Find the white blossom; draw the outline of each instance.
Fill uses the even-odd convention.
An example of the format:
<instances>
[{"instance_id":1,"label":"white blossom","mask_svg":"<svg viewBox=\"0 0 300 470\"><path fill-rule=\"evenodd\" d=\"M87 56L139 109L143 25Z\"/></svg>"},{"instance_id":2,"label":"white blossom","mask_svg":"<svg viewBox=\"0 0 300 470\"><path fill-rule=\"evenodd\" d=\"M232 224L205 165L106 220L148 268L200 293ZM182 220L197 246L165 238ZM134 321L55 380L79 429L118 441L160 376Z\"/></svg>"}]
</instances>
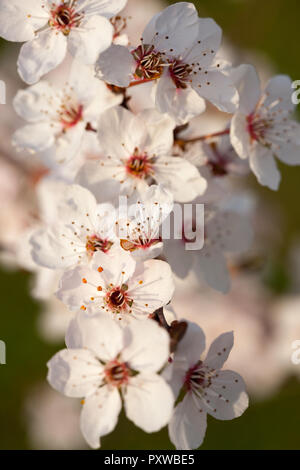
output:
<instances>
[{"instance_id":1,"label":"white blossom","mask_svg":"<svg viewBox=\"0 0 300 470\"><path fill-rule=\"evenodd\" d=\"M80 422L81 431L89 445L94 448L99 447L101 437L108 434L115 428L122 406L121 395L123 399L126 415L137 426L147 432L155 432L165 426L170 420L174 401L173 393L162 377L157 373L166 363L169 353L169 338L167 333L152 320L132 323L123 330L114 321L102 314L91 316L81 313L72 321L67 333L66 342L68 348L57 353L48 363L49 372L48 379L51 385L60 392L70 397L84 398Z\"/></svg>"},{"instance_id":2,"label":"white blossom","mask_svg":"<svg viewBox=\"0 0 300 470\"><path fill-rule=\"evenodd\" d=\"M219 420L230 420L241 416L248 406L248 398L245 388L245 383L240 375L230 370L221 370L231 351L233 344L233 332L222 334L212 343L204 360L202 356L205 349L205 336L201 328L193 323L188 323L188 329L178 346L171 365L165 373L175 394L176 398L182 388L185 393L183 400L178 403L175 409L169 425L169 436L176 448L185 450L198 448L202 443L206 432L207 420L207 413Z\"/></svg>"},{"instance_id":3,"label":"white blossom","mask_svg":"<svg viewBox=\"0 0 300 470\"><path fill-rule=\"evenodd\" d=\"M0 36L7 40L17 42L25 42L21 49L18 61L18 70L21 77L27 84L34 84L44 75L59 65L64 59L68 50L77 60L87 64L94 64L100 52L108 48L112 42L114 29L109 19L118 13L126 4L127 0L27 0L23 2L16 0L0 0Z\"/></svg>"}]
</instances>

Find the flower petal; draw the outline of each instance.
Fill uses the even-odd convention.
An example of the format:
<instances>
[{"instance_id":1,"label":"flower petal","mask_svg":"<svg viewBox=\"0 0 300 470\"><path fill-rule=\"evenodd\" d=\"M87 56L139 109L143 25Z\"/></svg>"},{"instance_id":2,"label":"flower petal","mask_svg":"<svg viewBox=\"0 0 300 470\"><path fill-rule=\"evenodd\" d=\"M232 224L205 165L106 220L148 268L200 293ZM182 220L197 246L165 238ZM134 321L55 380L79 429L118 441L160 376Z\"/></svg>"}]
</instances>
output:
<instances>
[{"instance_id":1,"label":"flower petal","mask_svg":"<svg viewBox=\"0 0 300 470\"><path fill-rule=\"evenodd\" d=\"M12 141L13 145L19 149L26 149L30 151L37 152L41 152L45 150L50 148L55 142L54 134L50 122L41 122L43 123L30 124L20 128L13 134Z\"/></svg>"},{"instance_id":2,"label":"flower petal","mask_svg":"<svg viewBox=\"0 0 300 470\"><path fill-rule=\"evenodd\" d=\"M49 369L47 379L51 386L58 391L69 397L83 397L91 395L98 388L102 381L103 367L92 352L84 349L64 349L51 358L47 365Z\"/></svg>"},{"instance_id":3,"label":"flower petal","mask_svg":"<svg viewBox=\"0 0 300 470\"><path fill-rule=\"evenodd\" d=\"M109 434L115 427L117 423L119 414L121 410L122 406L120 395L117 389L107 386L103 386L97 390L97 392L85 400L81 414L80 421L80 425L81 431L88 444L93 448L97 449L100 445L100 438L105 435Z\"/></svg>"},{"instance_id":4,"label":"flower petal","mask_svg":"<svg viewBox=\"0 0 300 470\"><path fill-rule=\"evenodd\" d=\"M174 403L174 399L172 391L163 378L156 374L146 373L141 373L136 376L131 378L124 394L125 409L127 417L137 426L146 432L156 432L167 425L171 417Z\"/></svg>"},{"instance_id":5,"label":"flower petal","mask_svg":"<svg viewBox=\"0 0 300 470\"><path fill-rule=\"evenodd\" d=\"M250 156L250 167L253 172L256 176L258 180L261 185L266 186L273 190L278 190L281 179L281 176L276 164L275 160L272 154L272 150L257 143Z\"/></svg>"},{"instance_id":6,"label":"flower petal","mask_svg":"<svg viewBox=\"0 0 300 470\"><path fill-rule=\"evenodd\" d=\"M169 346L170 341L169 336L166 331L153 320L145 320L139 321L137 320L130 323L125 330L126 345L122 353L122 359L129 364L133 370L143 372L156 372L160 370L167 361L169 356Z\"/></svg>"},{"instance_id":7,"label":"flower petal","mask_svg":"<svg viewBox=\"0 0 300 470\"><path fill-rule=\"evenodd\" d=\"M33 39L36 31L44 26L49 19L45 11L42 7L42 2L39 0L26 0L23 5L19 0L0 0L0 36L8 41L21 42L29 41Z\"/></svg>"},{"instance_id":8,"label":"flower petal","mask_svg":"<svg viewBox=\"0 0 300 470\"><path fill-rule=\"evenodd\" d=\"M231 72L231 76L232 80L238 91L239 95L239 112L247 115L254 111L257 104L260 98L261 92L261 87L259 78L255 68L252 65L244 64L236 68Z\"/></svg>"},{"instance_id":9,"label":"flower petal","mask_svg":"<svg viewBox=\"0 0 300 470\"><path fill-rule=\"evenodd\" d=\"M190 394L186 394L183 400L176 407L173 413L169 426L169 436L171 441L178 450L186 450L197 449L202 443L205 436L207 424L207 415L205 411L201 411L196 407L195 403Z\"/></svg>"},{"instance_id":10,"label":"flower petal","mask_svg":"<svg viewBox=\"0 0 300 470\"><path fill-rule=\"evenodd\" d=\"M124 46L113 44L99 56L96 65L96 72L98 77L108 83L120 87L128 87L133 76L136 66L135 60L129 50Z\"/></svg>"},{"instance_id":11,"label":"flower petal","mask_svg":"<svg viewBox=\"0 0 300 470\"><path fill-rule=\"evenodd\" d=\"M66 336L66 343L68 348L87 348L93 352L97 357L106 362L116 358L124 346L124 338L123 331L116 322L111 319L108 315L100 313L93 315L83 312L79 312L76 316L70 323Z\"/></svg>"},{"instance_id":12,"label":"flower petal","mask_svg":"<svg viewBox=\"0 0 300 470\"><path fill-rule=\"evenodd\" d=\"M59 65L63 60L65 58L67 46L67 38L62 34L57 34L53 31L45 31L39 33L35 39L26 43L22 46L18 60L18 71L23 81L29 84L33 84L39 81L41 77Z\"/></svg>"},{"instance_id":13,"label":"flower petal","mask_svg":"<svg viewBox=\"0 0 300 470\"><path fill-rule=\"evenodd\" d=\"M211 368L216 369L221 369L228 357L233 346L234 341L234 337L233 332L228 332L221 335L214 340L209 349L205 361L205 365Z\"/></svg>"},{"instance_id":14,"label":"flower petal","mask_svg":"<svg viewBox=\"0 0 300 470\"><path fill-rule=\"evenodd\" d=\"M82 23L81 28L84 31L78 31L75 29L71 30L68 40L68 49L69 51L75 59L85 64L94 64L96 61L100 53L106 50L111 44L113 36L113 27L109 20L100 16L92 16Z\"/></svg>"}]
</instances>

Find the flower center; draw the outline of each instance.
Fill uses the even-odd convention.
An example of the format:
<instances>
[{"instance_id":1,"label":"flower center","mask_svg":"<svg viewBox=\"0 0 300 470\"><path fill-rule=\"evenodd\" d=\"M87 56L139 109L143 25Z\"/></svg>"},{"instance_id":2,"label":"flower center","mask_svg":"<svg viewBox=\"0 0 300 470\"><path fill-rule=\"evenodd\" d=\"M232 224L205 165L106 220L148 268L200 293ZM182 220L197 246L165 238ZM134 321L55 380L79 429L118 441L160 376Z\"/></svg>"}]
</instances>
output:
<instances>
[{"instance_id":1,"label":"flower center","mask_svg":"<svg viewBox=\"0 0 300 470\"><path fill-rule=\"evenodd\" d=\"M140 237L137 239L132 240L122 239L120 240L120 244L122 248L126 251L134 252L135 250L140 249L146 249L151 247L152 246L161 242L161 238L153 239L150 240Z\"/></svg>"},{"instance_id":2,"label":"flower center","mask_svg":"<svg viewBox=\"0 0 300 470\"><path fill-rule=\"evenodd\" d=\"M190 65L184 63L179 60L175 60L175 61L171 63L169 69L169 73L176 87L176 88L183 89L187 88L188 81L189 83L190 81L190 75L192 71L192 69Z\"/></svg>"},{"instance_id":3,"label":"flower center","mask_svg":"<svg viewBox=\"0 0 300 470\"><path fill-rule=\"evenodd\" d=\"M116 387L120 387L120 386L128 383L130 375L130 370L127 365L126 363L119 362L117 359L106 364L104 372L105 372L105 377L107 382L111 385Z\"/></svg>"},{"instance_id":4,"label":"flower center","mask_svg":"<svg viewBox=\"0 0 300 470\"><path fill-rule=\"evenodd\" d=\"M83 116L83 106L81 105L72 104L66 103L67 104L63 104L59 112L60 123L62 124L63 128L64 132L65 131L75 126L82 120Z\"/></svg>"},{"instance_id":5,"label":"flower center","mask_svg":"<svg viewBox=\"0 0 300 470\"><path fill-rule=\"evenodd\" d=\"M134 301L130 299L127 293L128 286L127 285L123 285L120 287L116 287L107 292L106 297L106 302L109 308L115 312L116 313L120 313L123 311L127 310L127 307L131 307Z\"/></svg>"},{"instance_id":6,"label":"flower center","mask_svg":"<svg viewBox=\"0 0 300 470\"><path fill-rule=\"evenodd\" d=\"M258 115L257 115L253 113L248 116L247 117L247 129L250 135L252 141L257 141L265 145L266 144L265 135L266 137L266 132L271 128L273 123L271 119L266 119L262 118Z\"/></svg>"},{"instance_id":7,"label":"flower center","mask_svg":"<svg viewBox=\"0 0 300 470\"><path fill-rule=\"evenodd\" d=\"M86 248L88 254L92 256L95 252L100 251L106 253L109 251L113 244L114 243L106 239L102 239L96 235L94 235L90 237L87 237Z\"/></svg>"},{"instance_id":8,"label":"flower center","mask_svg":"<svg viewBox=\"0 0 300 470\"><path fill-rule=\"evenodd\" d=\"M142 155L139 155L139 150L136 148L134 152L134 155L129 158L127 162L126 169L128 173L135 177L142 179L146 178L151 173L152 167L152 166L148 157L146 154Z\"/></svg>"},{"instance_id":9,"label":"flower center","mask_svg":"<svg viewBox=\"0 0 300 470\"><path fill-rule=\"evenodd\" d=\"M161 53L156 52L153 45L146 45L142 44L131 53L136 61L136 67L135 74L136 78L141 79L151 79L155 80L161 76L163 71L163 62Z\"/></svg>"},{"instance_id":10,"label":"flower center","mask_svg":"<svg viewBox=\"0 0 300 470\"><path fill-rule=\"evenodd\" d=\"M80 25L80 22L83 17L83 15L79 13L76 13L76 11L73 7L74 0L69 1L65 2L60 5L56 8L51 11L51 18L49 21L49 25L53 28L57 29L65 35L69 35L71 29Z\"/></svg>"},{"instance_id":11,"label":"flower center","mask_svg":"<svg viewBox=\"0 0 300 470\"><path fill-rule=\"evenodd\" d=\"M193 391L198 393L211 386L213 376L215 375L215 370L211 369L204 365L202 361L200 361L197 363L188 370L185 376L184 383L184 387L186 391Z\"/></svg>"}]
</instances>

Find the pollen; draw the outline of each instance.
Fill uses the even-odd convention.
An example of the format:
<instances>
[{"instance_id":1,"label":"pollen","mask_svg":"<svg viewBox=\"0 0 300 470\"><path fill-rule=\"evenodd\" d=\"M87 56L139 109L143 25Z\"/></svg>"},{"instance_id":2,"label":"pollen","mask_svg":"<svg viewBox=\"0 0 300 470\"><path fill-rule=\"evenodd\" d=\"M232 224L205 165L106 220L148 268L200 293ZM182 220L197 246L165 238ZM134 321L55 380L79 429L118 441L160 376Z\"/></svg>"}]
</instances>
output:
<instances>
[{"instance_id":1,"label":"pollen","mask_svg":"<svg viewBox=\"0 0 300 470\"><path fill-rule=\"evenodd\" d=\"M97 269L99 273L103 272L103 268L102 267L98 267L98 269Z\"/></svg>"},{"instance_id":2,"label":"pollen","mask_svg":"<svg viewBox=\"0 0 300 470\"><path fill-rule=\"evenodd\" d=\"M86 307L83 305L79 308L84 311L86 310Z\"/></svg>"},{"instance_id":3,"label":"pollen","mask_svg":"<svg viewBox=\"0 0 300 470\"><path fill-rule=\"evenodd\" d=\"M82 280L82 283L86 284L87 282L87 281L84 277Z\"/></svg>"},{"instance_id":4,"label":"pollen","mask_svg":"<svg viewBox=\"0 0 300 470\"><path fill-rule=\"evenodd\" d=\"M101 286L98 286L97 289L98 291L102 291L103 290Z\"/></svg>"}]
</instances>

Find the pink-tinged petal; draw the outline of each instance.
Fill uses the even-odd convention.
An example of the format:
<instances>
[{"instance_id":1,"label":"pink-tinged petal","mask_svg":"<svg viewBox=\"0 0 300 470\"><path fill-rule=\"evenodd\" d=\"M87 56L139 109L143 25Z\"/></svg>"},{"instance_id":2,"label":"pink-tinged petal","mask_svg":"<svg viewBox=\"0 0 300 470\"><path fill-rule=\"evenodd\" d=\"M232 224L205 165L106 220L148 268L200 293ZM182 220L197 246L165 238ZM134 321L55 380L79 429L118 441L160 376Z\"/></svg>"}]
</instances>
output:
<instances>
[{"instance_id":1,"label":"pink-tinged petal","mask_svg":"<svg viewBox=\"0 0 300 470\"><path fill-rule=\"evenodd\" d=\"M187 330L185 334L179 343L176 349L174 361L179 363L185 362L187 366L186 372L191 367L192 367L200 361L202 353L205 349L205 335L203 331L197 324L188 321L188 326Z\"/></svg>"},{"instance_id":2,"label":"pink-tinged petal","mask_svg":"<svg viewBox=\"0 0 300 470\"><path fill-rule=\"evenodd\" d=\"M68 50L75 59L85 64L94 64L98 58L99 54L109 48L112 42L113 34L113 27L109 20L100 16L92 16L82 23L81 28L84 31L78 31L75 29L71 30L68 40Z\"/></svg>"},{"instance_id":3,"label":"pink-tinged petal","mask_svg":"<svg viewBox=\"0 0 300 470\"><path fill-rule=\"evenodd\" d=\"M145 261L144 263L138 263L133 277L129 282L128 295L134 299L132 309L135 314L140 315L150 314L159 308L169 303L173 295L175 287L171 269L167 262L159 260L151 260L153 259Z\"/></svg>"},{"instance_id":4,"label":"pink-tinged petal","mask_svg":"<svg viewBox=\"0 0 300 470\"><path fill-rule=\"evenodd\" d=\"M72 397L85 397L93 394L103 381L103 367L92 352L84 349L64 349L51 358L47 365L48 367L48 373L47 380L53 388L67 396Z\"/></svg>"},{"instance_id":5,"label":"pink-tinged petal","mask_svg":"<svg viewBox=\"0 0 300 470\"><path fill-rule=\"evenodd\" d=\"M154 44L158 51L170 51L177 55L182 55L187 48L191 47L198 34L198 16L196 8L192 3L182 2L169 6L160 13L154 16L142 34L144 44Z\"/></svg>"},{"instance_id":6,"label":"pink-tinged petal","mask_svg":"<svg viewBox=\"0 0 300 470\"><path fill-rule=\"evenodd\" d=\"M249 399L245 389L245 383L240 375L230 370L226 370L222 371L218 371L211 379L211 386L205 389L206 394L203 403L204 407L208 413L217 419L222 420L230 420L241 416L248 407L249 403Z\"/></svg>"},{"instance_id":7,"label":"pink-tinged petal","mask_svg":"<svg viewBox=\"0 0 300 470\"><path fill-rule=\"evenodd\" d=\"M259 100L261 95L261 88L260 81L255 68L252 65L244 64L236 68L231 72L231 78L238 91L239 95L239 112L246 115L250 114L254 111Z\"/></svg>"},{"instance_id":8,"label":"pink-tinged petal","mask_svg":"<svg viewBox=\"0 0 300 470\"><path fill-rule=\"evenodd\" d=\"M272 150L259 144L257 144L254 148L250 156L250 167L253 172L257 178L258 182L263 186L266 186L272 190L277 191L281 180L281 176L276 164L275 158L272 154Z\"/></svg>"},{"instance_id":9,"label":"pink-tinged petal","mask_svg":"<svg viewBox=\"0 0 300 470\"><path fill-rule=\"evenodd\" d=\"M112 45L98 57L96 65L96 72L98 77L106 82L119 87L128 87L133 77L136 66L135 60L129 50L125 46L117 45Z\"/></svg>"},{"instance_id":10,"label":"pink-tinged petal","mask_svg":"<svg viewBox=\"0 0 300 470\"><path fill-rule=\"evenodd\" d=\"M234 341L234 337L233 332L228 332L221 335L214 340L209 349L206 357L204 362L206 366L215 369L221 369L224 364L228 358L228 357L233 346Z\"/></svg>"},{"instance_id":11,"label":"pink-tinged petal","mask_svg":"<svg viewBox=\"0 0 300 470\"><path fill-rule=\"evenodd\" d=\"M236 113L233 117L231 122L230 135L231 143L236 152L240 158L245 159L249 158L251 151L251 144L250 135L248 130L247 117L245 114Z\"/></svg>"},{"instance_id":12,"label":"pink-tinged petal","mask_svg":"<svg viewBox=\"0 0 300 470\"><path fill-rule=\"evenodd\" d=\"M153 320L145 320L139 321L137 320L130 323L126 328L124 333L125 337L125 347L122 353L122 360L128 363L133 370L143 372L157 372L164 366L167 361L169 356L170 344L169 334Z\"/></svg>"},{"instance_id":13,"label":"pink-tinged petal","mask_svg":"<svg viewBox=\"0 0 300 470\"><path fill-rule=\"evenodd\" d=\"M86 123L80 121L78 124L61 135L56 139L55 158L58 164L68 163L78 155L82 141L84 136Z\"/></svg>"},{"instance_id":14,"label":"pink-tinged petal","mask_svg":"<svg viewBox=\"0 0 300 470\"><path fill-rule=\"evenodd\" d=\"M171 417L174 403L174 397L170 388L163 378L156 374L146 373L141 373L136 376L131 378L124 394L125 409L127 417L137 426L149 433L158 431L162 428L167 425Z\"/></svg>"},{"instance_id":15,"label":"pink-tinged petal","mask_svg":"<svg viewBox=\"0 0 300 470\"><path fill-rule=\"evenodd\" d=\"M67 39L63 34L52 31L46 31L38 34L36 38L31 41L26 43L22 46L18 60L18 71L23 81L29 84L33 84L39 81L41 77L58 66L62 62L65 57L67 48Z\"/></svg>"},{"instance_id":16,"label":"pink-tinged petal","mask_svg":"<svg viewBox=\"0 0 300 470\"><path fill-rule=\"evenodd\" d=\"M119 392L116 388L112 388L106 385L98 389L96 393L86 399L83 406L80 419L80 428L83 435L88 444L93 448L97 448L100 447L100 438L110 433L115 427L117 423L119 414L122 408L122 404Z\"/></svg>"},{"instance_id":17,"label":"pink-tinged petal","mask_svg":"<svg viewBox=\"0 0 300 470\"><path fill-rule=\"evenodd\" d=\"M13 101L13 105L15 110L18 114L20 116L27 121L32 122L49 121L51 115L56 116L55 110L60 104L60 97L56 90L46 81L42 81L24 90L19 90Z\"/></svg>"},{"instance_id":18,"label":"pink-tinged petal","mask_svg":"<svg viewBox=\"0 0 300 470\"><path fill-rule=\"evenodd\" d=\"M157 83L156 94L156 106L161 113L167 113L175 120L177 124L183 124L195 117L204 112L206 108L205 101L191 88L181 89L183 88L178 88L177 89L167 70Z\"/></svg>"},{"instance_id":19,"label":"pink-tinged petal","mask_svg":"<svg viewBox=\"0 0 300 470\"><path fill-rule=\"evenodd\" d=\"M19 149L25 149L34 152L40 152L44 151L54 145L55 141L54 133L50 123L46 122L41 122L43 123L30 124L23 127L17 130L14 134L12 138L12 144Z\"/></svg>"},{"instance_id":20,"label":"pink-tinged petal","mask_svg":"<svg viewBox=\"0 0 300 470\"><path fill-rule=\"evenodd\" d=\"M169 426L169 436L171 441L178 450L186 450L197 449L202 443L205 436L207 424L207 414L202 408L201 412L197 407L190 393L186 395L183 400L176 407L173 413Z\"/></svg>"},{"instance_id":21,"label":"pink-tinged petal","mask_svg":"<svg viewBox=\"0 0 300 470\"><path fill-rule=\"evenodd\" d=\"M29 41L33 39L36 31L41 28L47 23L49 16L46 11L42 7L42 2L39 0L27 0L23 3L18 0L0 0L0 36L9 41L18 42L22 42Z\"/></svg>"},{"instance_id":22,"label":"pink-tinged petal","mask_svg":"<svg viewBox=\"0 0 300 470\"><path fill-rule=\"evenodd\" d=\"M215 247L207 246L204 245L204 248L199 252L198 257L195 261L194 267L195 273L201 278L202 276L209 286L216 290L225 294L230 290L230 285L231 285L229 273L226 260L224 254L220 250Z\"/></svg>"},{"instance_id":23,"label":"pink-tinged petal","mask_svg":"<svg viewBox=\"0 0 300 470\"><path fill-rule=\"evenodd\" d=\"M154 177L156 181L173 194L175 200L179 202L189 202L193 200L204 193L207 187L207 182L200 174L197 168L186 160L179 157L170 157L166 156L164 157L159 157L153 165L154 173Z\"/></svg>"},{"instance_id":24,"label":"pink-tinged petal","mask_svg":"<svg viewBox=\"0 0 300 470\"><path fill-rule=\"evenodd\" d=\"M79 312L70 324L66 336L66 343L68 348L87 348L95 354L100 360L107 362L115 359L123 348L124 346L124 337L123 332L119 325L107 315L101 313L92 315L85 312Z\"/></svg>"}]
</instances>

